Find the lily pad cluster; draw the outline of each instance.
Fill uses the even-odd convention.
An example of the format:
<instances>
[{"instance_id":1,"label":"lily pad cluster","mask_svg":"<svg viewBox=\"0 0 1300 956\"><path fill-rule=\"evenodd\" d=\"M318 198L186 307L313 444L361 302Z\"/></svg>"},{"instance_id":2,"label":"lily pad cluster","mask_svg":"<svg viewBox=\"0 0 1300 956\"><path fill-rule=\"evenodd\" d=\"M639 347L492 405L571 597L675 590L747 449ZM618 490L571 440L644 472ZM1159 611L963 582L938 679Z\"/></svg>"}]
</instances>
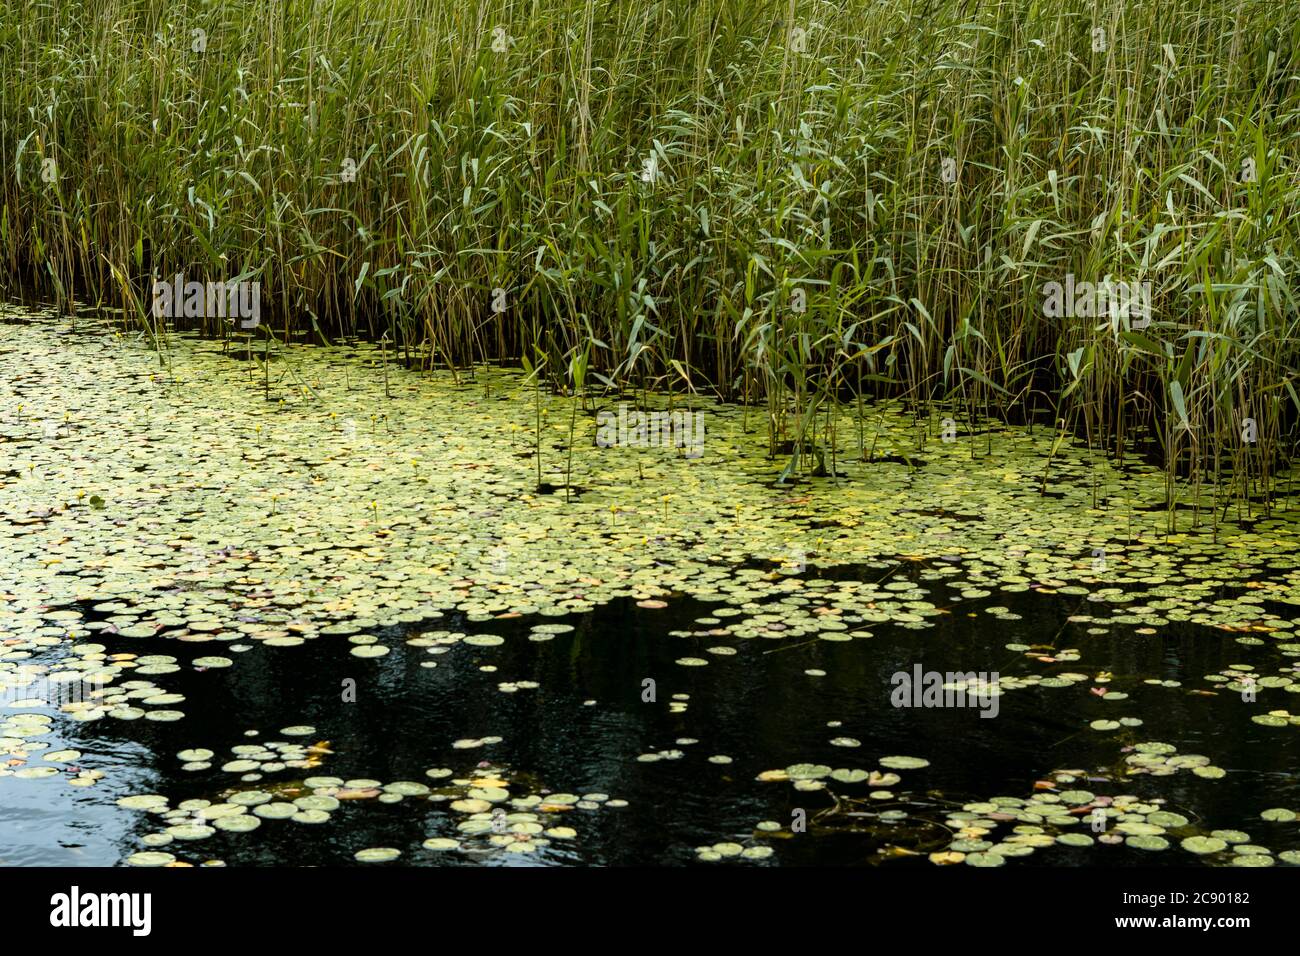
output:
<instances>
[{"instance_id":1,"label":"lily pad cluster","mask_svg":"<svg viewBox=\"0 0 1300 956\"><path fill-rule=\"evenodd\" d=\"M327 740L311 744L274 740L264 742L234 745L229 750L229 757L219 762L219 768L223 773L237 775L242 782L253 782L261 779L264 775L277 773L288 768L309 769L319 766L324 756L331 753ZM207 770L218 764L218 758L214 752L205 748L189 748L175 755L182 763L182 770L194 772ZM283 729L280 733L291 736L311 736L316 729L309 726L297 726Z\"/></svg>"},{"instance_id":2,"label":"lily pad cluster","mask_svg":"<svg viewBox=\"0 0 1300 956\"><path fill-rule=\"evenodd\" d=\"M239 678L252 648L273 656L338 652L353 666L383 670L413 656L440 677L454 647L471 648L481 669L493 673L507 622L528 618L530 643L571 635L574 617L620 600L653 617L684 596L708 607L695 621L666 632L683 677L760 664L764 651L804 646L847 652L887 628L921 634L958 613L995 629L1019 620L1006 596L1032 591L1077 601L1069 642L1007 644L1016 673L1003 672L994 693L1040 689L1097 696L1102 711L1079 729L1129 740L1142 719L1094 658L1088 637L1121 632L1154 641L1168 625L1201 624L1230 633L1243 649L1286 664L1233 664L1194 690L1162 674L1130 677L1178 695L1255 690L1269 699L1251 719L1270 728L1300 724L1279 695L1297 692L1300 508L1233 521L1164 513L1165 474L1139 461L1121 468L1048 430L989 423L986 454L959 443L930 442L917 454L917 422L903 406L881 405L875 446L843 456L836 477L785 485L749 409L690 396L689 405L709 422L704 455L596 445L594 416L564 396L537 392L515 371L485 368L468 377L378 368L373 349L284 346L272 375L252 389L247 366L204 341L172 336L163 363L148 345L92 328L51 345L52 322L9 326L1 361L0 564L5 582L0 611L0 787L45 777L88 787L104 774L59 738L67 720L122 731L184 721L202 703L174 691L176 675ZM431 783L306 776L330 750L308 727L284 728L272 742L253 740L223 752L193 745L174 757L187 772L219 771L231 792L139 806L172 846L276 819L323 823L350 801L446 803L457 825L428 839L524 854L554 838L555 818L616 806L591 794L545 794L498 769ZM886 755L873 767L800 762L759 776L864 805L874 822L902 832L917 808L895 805L901 773L923 769L923 759ZM966 835L981 849L935 848L978 866L1091 836L1059 810L1068 790L970 812L965 832L1006 821L1044 831ZM1148 741L1125 752L1122 776L1223 775L1209 759ZM1151 822L1152 813L1123 804L1123 839L1225 840L1209 857L1254 844ZM838 728L825 741L845 761L859 752L864 731ZM627 758L647 764L684 758L681 742ZM413 858L411 848L356 847L366 861ZM726 840L698 851L726 860L757 848ZM538 683L501 674L497 691L528 696ZM691 694L675 689L667 703L674 718L687 718ZM458 739L454 749L491 751L499 736ZM854 435L850 414L830 409L827 426ZM77 683L93 687L80 700L62 701L54 691ZM935 841L929 822L908 837L916 848ZM804 669L814 694L831 664ZM285 776L303 776L300 792L278 790ZM662 395L636 398L657 407L684 400ZM179 862L150 848L147 865ZM597 407L620 397L589 395Z\"/></svg>"},{"instance_id":3,"label":"lily pad cluster","mask_svg":"<svg viewBox=\"0 0 1300 956\"><path fill-rule=\"evenodd\" d=\"M459 777L451 768L435 767L425 773L428 782L413 780L381 781L377 779L319 775L252 788L234 787L211 798L192 798L175 803L161 794L137 794L117 799L118 807L155 817L160 828L140 837L147 850L128 855L127 863L143 866L168 865L181 859L175 855L182 845L205 840L219 832L248 834L269 822L316 826L329 823L345 806L408 803L425 804L431 829L456 835L430 836L420 847L436 853L461 852L475 856L494 853L533 854L557 841L568 843L577 839L580 831L568 823L572 815L628 807L628 801L600 792L573 793L555 792L518 782L509 769L482 762L470 773ZM404 851L388 847L372 847L355 850L356 862L381 863L398 860ZM213 755L211 750L182 751L180 759ZM166 855L156 852L160 847L172 848Z\"/></svg>"},{"instance_id":4,"label":"lily pad cluster","mask_svg":"<svg viewBox=\"0 0 1300 956\"><path fill-rule=\"evenodd\" d=\"M1130 776L1148 775L1153 776L1169 776L1182 771L1207 779L1219 779L1226 775L1226 770L1211 763L1210 757L1197 754L1179 754L1175 746L1166 742L1150 741L1133 745L1124 759L1126 766L1126 774Z\"/></svg>"}]
</instances>

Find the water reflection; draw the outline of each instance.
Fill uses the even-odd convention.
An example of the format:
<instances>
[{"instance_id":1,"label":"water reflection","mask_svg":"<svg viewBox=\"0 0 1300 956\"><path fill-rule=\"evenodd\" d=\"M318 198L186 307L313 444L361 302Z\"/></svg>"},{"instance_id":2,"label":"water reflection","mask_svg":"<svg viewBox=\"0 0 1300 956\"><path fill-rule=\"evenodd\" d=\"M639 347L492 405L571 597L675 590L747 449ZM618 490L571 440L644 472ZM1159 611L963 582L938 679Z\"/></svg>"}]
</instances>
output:
<instances>
[{"instance_id":1,"label":"water reflection","mask_svg":"<svg viewBox=\"0 0 1300 956\"><path fill-rule=\"evenodd\" d=\"M629 801L628 807L569 811L561 822L579 832L526 859L500 853L432 853L419 848L428 836L457 836L458 815L421 799L347 802L322 826L268 820L253 834L217 834L172 850L187 859L255 865L350 863L356 850L373 845L400 848L408 864L665 864L692 862L696 846L727 840L752 843L755 823L770 819L787 825L796 807L814 815L833 804L830 795L754 780L759 773L801 762L871 770L883 754L915 755L931 761L924 770L904 771L897 793L939 808L974 799L1030 795L1034 782L1055 769L1078 769L1096 793L1159 796L1209 828L1240 828L1275 851L1300 847L1294 827L1260 821L1262 809L1300 804L1293 773L1300 751L1291 728L1267 729L1249 719L1268 708L1227 692L1211 697L1188 692L1233 662L1272 664L1278 652L1267 646L1242 646L1222 631L1172 625L1149 637L1118 626L1098 636L1069 621L1079 602L1030 593L996 597L1023 619L990 621L972 601L920 631L876 626L873 638L836 642L669 636L710 611L708 605L677 598L664 610L642 610L626 599L567 620L576 630L540 644L526 639L533 619L470 624L444 619L436 625L504 636L497 648L458 644L439 656L402 642L414 629L375 632L393 653L374 661L354 658L344 637L322 637L295 649L254 645L229 669L169 674L165 687L186 696L186 718L176 723L102 720L83 725L59 720L49 746L75 748L108 776L95 787L78 790L57 780L0 779L0 843L10 864L112 864L142 848L138 838L153 828L145 815L118 809L112 801L128 793L157 792L177 802L304 776L289 768L250 785L219 769L233 745L279 739L282 726L310 723L332 752L315 773L342 777L429 782L425 770L444 766L463 776L486 760L537 792L603 793ZM1030 687L1006 693L996 719L980 719L978 709L894 708L889 703L892 675L920 662L929 670L1014 674L1111 671L1109 689L1129 694L1127 701L1102 701L1082 684L1061 688ZM775 841L775 864L873 863L884 840L877 834L818 828L808 834ZM1122 760L1124 743L1164 740L1229 770L1225 779L1207 780L1188 774L1107 782ZM1045 848L1024 862L1054 864L1187 862L1187 855L1098 846ZM187 660L213 651L165 639L133 640L102 634L108 652L167 653ZM1079 648L1081 661L1050 665L1032 662L1004 645L1055 640L1057 646ZM176 752L198 746L218 752L209 771L183 773ZM1137 716L1143 726L1117 733L1088 730L1089 720ZM453 740L498 735L501 743L480 749L455 750ZM682 758L638 763L638 754L680 749ZM540 686L508 695L499 682L525 680ZM721 642L737 647L735 656L713 657L705 649ZM867 786L832 784L832 791L865 798ZM1183 681L1182 689L1145 685L1149 677ZM861 740L860 749L831 746L838 735ZM674 663L686 655L710 659L704 668ZM656 701L642 700L645 678L656 681ZM355 702L344 702L343 681L356 681Z\"/></svg>"}]
</instances>

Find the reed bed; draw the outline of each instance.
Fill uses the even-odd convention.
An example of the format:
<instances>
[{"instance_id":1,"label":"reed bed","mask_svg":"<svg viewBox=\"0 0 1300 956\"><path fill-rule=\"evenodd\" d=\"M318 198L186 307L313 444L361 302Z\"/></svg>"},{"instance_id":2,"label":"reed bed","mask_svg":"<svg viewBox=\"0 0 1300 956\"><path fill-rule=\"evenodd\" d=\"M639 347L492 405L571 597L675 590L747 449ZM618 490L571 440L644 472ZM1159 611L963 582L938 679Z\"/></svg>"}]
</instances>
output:
<instances>
[{"instance_id":1,"label":"reed bed","mask_svg":"<svg viewBox=\"0 0 1300 956\"><path fill-rule=\"evenodd\" d=\"M1300 312L1294 293L1300 220L1300 25L1285 4L1226 0L843 0L469 0L10 0L0 10L0 291L110 307L151 330L150 283L171 275L260 281L265 322L258 337L386 336L405 361L430 367L523 359L540 379L583 400L596 388L707 392L764 406L772 453L790 453L793 472L835 458L835 403L854 403L869 444L873 400L902 399L917 408L917 446L941 437L945 416L972 433L986 417L1039 418L1121 459L1149 441L1168 473L1170 514L1186 496L1210 495L1214 514L1266 510L1295 445ZM1045 315L1045 285L1068 281L1146 283L1150 315Z\"/></svg>"}]
</instances>

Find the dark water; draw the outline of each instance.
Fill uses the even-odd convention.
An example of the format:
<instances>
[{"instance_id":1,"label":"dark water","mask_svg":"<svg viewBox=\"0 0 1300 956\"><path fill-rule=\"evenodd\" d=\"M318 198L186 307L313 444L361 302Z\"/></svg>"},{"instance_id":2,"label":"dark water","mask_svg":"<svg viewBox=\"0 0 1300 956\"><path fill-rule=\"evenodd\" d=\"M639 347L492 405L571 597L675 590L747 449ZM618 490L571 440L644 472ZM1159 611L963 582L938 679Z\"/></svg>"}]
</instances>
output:
<instances>
[{"instance_id":1,"label":"dark water","mask_svg":"<svg viewBox=\"0 0 1300 956\"><path fill-rule=\"evenodd\" d=\"M186 694L185 719L175 723L101 721L60 725L65 744L84 752L80 764L109 771L99 785L82 791L51 780L4 779L0 807L0 860L20 864L112 864L141 848L137 837L155 828L148 816L119 809L111 801L130 792L215 800L226 787L259 788L311 774L425 782L428 767L449 767L462 777L484 758L552 792L601 792L630 801L628 807L570 811L561 822L579 833L532 856L427 852L418 846L427 836L455 836L460 815L423 799L346 801L323 826L266 820L258 830L167 847L192 859L219 858L233 865L349 864L356 849L395 846L406 864L677 864L695 861L694 846L729 840L751 844L754 823L767 818L788 825L797 806L813 814L833 804L829 795L755 780L757 773L803 761L870 770L888 753L925 757L932 766L905 772L895 791L915 815L937 819L948 802L1031 795L1033 782L1054 769L1074 768L1102 774L1120 764L1122 743L1162 740L1228 769L1227 778L1206 781L1189 773L1077 784L1096 793L1160 797L1204 828L1239 828L1275 851L1300 848L1297 825L1259 820L1263 808L1300 805L1297 734L1254 724L1248 719L1282 703L1246 703L1230 691L1211 698L1187 693L1229 663L1255 663L1267 674L1278 652L1267 646L1242 646L1221 630L1171 625L1148 637L1120 629L1094 637L1065 619L1089 606L1056 596L1027 593L963 602L925 631L873 626L875 637L847 642L670 637L712 607L678 597L664 610L644 610L625 600L564 621L577 629L540 644L525 638L536 619L499 620L477 625L442 619L429 626L500 634L507 643L486 649L459 643L437 657L402 643L403 632L374 632L393 652L380 660L357 660L344 637L323 637L291 649L256 645L228 669L194 672L186 661L221 651L219 645L95 635L109 650L176 655L184 670L158 680L168 691ZM1012 690L1000 698L1000 715L984 720L976 709L892 707L890 676L919 662L928 670L1012 674L1112 671L1109 689L1130 693L1127 702L1104 702L1079 686ZM871 864L883 839L935 850L867 815L772 842L777 854L761 864ZM252 785L218 769L233 745L283 738L278 729L293 724L312 724L335 753L313 772L287 768ZM1099 845L1091 848L1048 847L1009 865L1151 864L1189 862L1188 854ZM1079 648L1082 660L1044 666L1004 648L1009 642ZM182 772L176 752L195 746L217 751L209 771ZM1145 726L1113 734L1091 731L1088 720L1140 716ZM491 735L505 739L484 749L455 750L452 740ZM990 603L1008 606L1024 619L1007 623L978 611ZM637 754L674 747L684 758L640 764ZM534 680L541 687L506 695L496 689L503 680ZM739 647L734 657L714 658L703 650L720 642ZM838 794L865 798L869 786L829 783ZM827 741L842 734L862 741L859 749L836 748ZM686 713L668 712L674 693L690 694ZM1183 681L1179 690L1142 685L1151 677ZM708 658L709 667L683 667L673 661L687 655ZM343 679L356 680L356 703L342 702ZM641 701L646 677L657 681L657 702ZM730 766L708 763L710 754L731 755ZM936 603L944 605L943 585L933 585ZM870 811L900 807L873 801ZM885 865L930 865L893 859Z\"/></svg>"}]
</instances>

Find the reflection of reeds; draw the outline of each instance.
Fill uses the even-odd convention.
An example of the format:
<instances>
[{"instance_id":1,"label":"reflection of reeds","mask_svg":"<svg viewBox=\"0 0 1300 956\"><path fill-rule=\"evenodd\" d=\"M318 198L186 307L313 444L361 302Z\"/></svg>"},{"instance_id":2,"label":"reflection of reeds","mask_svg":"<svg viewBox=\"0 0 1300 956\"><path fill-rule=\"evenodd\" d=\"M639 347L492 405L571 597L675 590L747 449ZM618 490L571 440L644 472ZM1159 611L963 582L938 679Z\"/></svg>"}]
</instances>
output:
<instances>
[{"instance_id":1,"label":"reflection of reeds","mask_svg":"<svg viewBox=\"0 0 1300 956\"><path fill-rule=\"evenodd\" d=\"M867 399L893 395L966 422L1038 408L1099 451L1124 457L1143 434L1155 435L1169 475L1167 501L1222 516L1269 503L1277 464L1293 447L1297 406L1296 224L1300 221L1300 34L1285 4L1135 0L1119 12L1084 2L737 0L525 3L520 0L239 0L175 4L152 0L14 0L0 10L0 155L7 157L0 192L0 282L124 307L164 342L142 306L151 276L180 273L260 279L277 335L389 334L408 362L453 364L545 353L547 376L558 386L580 353L595 379L631 388L685 384L766 405L771 450L790 454L787 472L837 469L832 396L858 408L858 456L866 452ZM1043 316L1041 286L1067 275L1153 284L1153 323ZM1255 420L1256 442L1241 440L1245 418ZM193 30L205 30L206 50L191 49Z\"/></svg>"}]
</instances>

